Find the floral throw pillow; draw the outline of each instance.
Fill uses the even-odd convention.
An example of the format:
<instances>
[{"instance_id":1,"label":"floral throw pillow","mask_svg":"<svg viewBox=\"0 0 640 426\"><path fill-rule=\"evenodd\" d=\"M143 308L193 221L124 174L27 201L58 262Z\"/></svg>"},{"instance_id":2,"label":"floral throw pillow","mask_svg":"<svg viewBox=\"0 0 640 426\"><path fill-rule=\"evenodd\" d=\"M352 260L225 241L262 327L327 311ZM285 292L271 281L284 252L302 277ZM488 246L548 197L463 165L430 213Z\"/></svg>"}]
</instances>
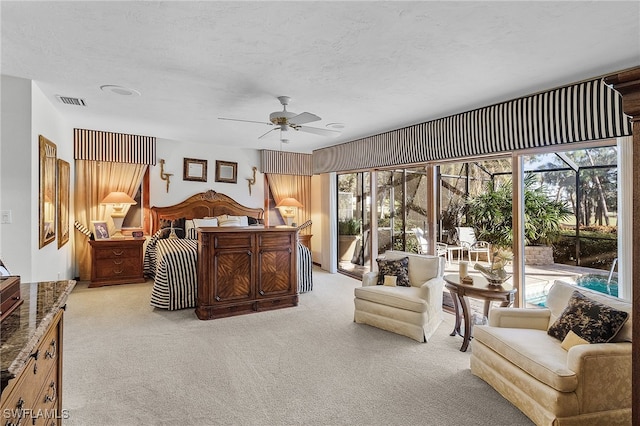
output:
<instances>
[{"instance_id":1,"label":"floral throw pillow","mask_svg":"<svg viewBox=\"0 0 640 426\"><path fill-rule=\"evenodd\" d=\"M384 276L397 276L396 286L402 286L409 287L411 286L408 275L408 257L402 257L404 258L390 260L381 258L377 258L378 268L378 278L377 285L384 285Z\"/></svg>"},{"instance_id":2,"label":"floral throw pillow","mask_svg":"<svg viewBox=\"0 0 640 426\"><path fill-rule=\"evenodd\" d=\"M591 299L576 290L570 298L567 306L563 312L548 330L549 335L563 341L567 335L571 331L590 343L604 343L610 341L618 332L621 329L628 317L628 312L620 311Z\"/></svg>"}]
</instances>

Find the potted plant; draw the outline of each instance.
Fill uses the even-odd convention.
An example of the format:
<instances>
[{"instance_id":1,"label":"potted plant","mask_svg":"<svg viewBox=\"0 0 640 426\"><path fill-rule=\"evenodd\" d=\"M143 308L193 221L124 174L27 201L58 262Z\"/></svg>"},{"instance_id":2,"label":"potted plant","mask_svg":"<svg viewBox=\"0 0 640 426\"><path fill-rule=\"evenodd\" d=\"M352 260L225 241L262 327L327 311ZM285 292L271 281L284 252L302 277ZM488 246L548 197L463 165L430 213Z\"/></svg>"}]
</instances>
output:
<instances>
[{"instance_id":1,"label":"potted plant","mask_svg":"<svg viewBox=\"0 0 640 426\"><path fill-rule=\"evenodd\" d=\"M349 261L352 259L356 244L356 242L360 235L361 227L361 221L352 218L338 221L338 232L339 236L338 241L338 256L340 261Z\"/></svg>"},{"instance_id":2,"label":"potted plant","mask_svg":"<svg viewBox=\"0 0 640 426\"><path fill-rule=\"evenodd\" d=\"M510 181L501 185L490 183L484 193L468 198L466 205L468 223L475 228L479 240L487 241L497 248L511 248L513 240L512 185ZM535 186L535 177L528 174L525 178L524 204L525 218L525 245L530 246L542 246L551 251L551 244L560 237L561 223L572 213L567 208L564 203L550 199L540 186Z\"/></svg>"}]
</instances>

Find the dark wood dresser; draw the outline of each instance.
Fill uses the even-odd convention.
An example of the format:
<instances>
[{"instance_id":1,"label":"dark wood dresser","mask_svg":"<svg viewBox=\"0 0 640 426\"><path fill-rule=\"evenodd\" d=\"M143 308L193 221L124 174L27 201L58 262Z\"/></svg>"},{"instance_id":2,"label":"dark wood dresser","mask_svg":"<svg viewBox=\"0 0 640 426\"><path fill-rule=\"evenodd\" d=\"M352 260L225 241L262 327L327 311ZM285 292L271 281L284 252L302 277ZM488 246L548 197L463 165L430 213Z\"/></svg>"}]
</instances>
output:
<instances>
[{"instance_id":1,"label":"dark wood dresser","mask_svg":"<svg viewBox=\"0 0 640 426\"><path fill-rule=\"evenodd\" d=\"M89 287L98 287L106 285L110 285L136 283L144 282L143 247L145 239L137 239L128 238L124 239L102 240L89 241L92 248L91 282Z\"/></svg>"},{"instance_id":2,"label":"dark wood dresser","mask_svg":"<svg viewBox=\"0 0 640 426\"><path fill-rule=\"evenodd\" d=\"M196 314L200 319L212 319L274 309L297 306L298 302L296 264L297 266L297 229L288 227L278 228L250 227L239 228L201 228L199 233L198 262L198 288Z\"/></svg>"},{"instance_id":3,"label":"dark wood dresser","mask_svg":"<svg viewBox=\"0 0 640 426\"><path fill-rule=\"evenodd\" d=\"M63 419L68 417L68 412L62 408L63 326L63 313L68 295L75 286L75 280L21 284L21 295L25 302L1 321L0 345L1 383L0 410L7 425L61 425Z\"/></svg>"}]
</instances>

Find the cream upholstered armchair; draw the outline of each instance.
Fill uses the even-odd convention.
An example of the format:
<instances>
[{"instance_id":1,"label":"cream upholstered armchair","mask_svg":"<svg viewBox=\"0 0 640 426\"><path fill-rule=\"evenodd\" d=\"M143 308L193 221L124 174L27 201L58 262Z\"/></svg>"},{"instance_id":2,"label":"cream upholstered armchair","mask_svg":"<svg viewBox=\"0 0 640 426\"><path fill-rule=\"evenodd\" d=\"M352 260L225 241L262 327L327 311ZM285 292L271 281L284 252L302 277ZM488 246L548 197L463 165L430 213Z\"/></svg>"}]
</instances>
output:
<instances>
[{"instance_id":1,"label":"cream upholstered armchair","mask_svg":"<svg viewBox=\"0 0 640 426\"><path fill-rule=\"evenodd\" d=\"M443 277L445 259L439 256L423 255L398 251L387 251L379 262L393 262L404 263L406 268L406 276L388 275L386 279L376 271L363 274L362 286L355 289L355 303L354 322L366 324L409 337L420 342L425 342L431 337L442 321L442 303L444 282Z\"/></svg>"}]
</instances>

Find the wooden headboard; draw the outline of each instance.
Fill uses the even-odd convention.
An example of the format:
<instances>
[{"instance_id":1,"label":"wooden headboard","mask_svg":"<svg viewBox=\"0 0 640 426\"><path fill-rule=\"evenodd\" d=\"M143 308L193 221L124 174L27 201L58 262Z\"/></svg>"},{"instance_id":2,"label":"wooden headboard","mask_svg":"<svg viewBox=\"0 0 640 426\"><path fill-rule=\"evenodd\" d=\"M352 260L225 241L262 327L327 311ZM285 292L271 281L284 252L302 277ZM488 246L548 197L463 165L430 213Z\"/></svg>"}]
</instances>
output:
<instances>
[{"instance_id":1,"label":"wooden headboard","mask_svg":"<svg viewBox=\"0 0 640 426\"><path fill-rule=\"evenodd\" d=\"M160 227L160 219L167 219L172 220L182 218L189 219L220 216L224 214L238 216L250 216L262 222L265 211L261 208L250 208L242 205L226 195L210 190L205 192L196 194L177 204L172 206L151 208L152 230L152 236Z\"/></svg>"}]
</instances>

